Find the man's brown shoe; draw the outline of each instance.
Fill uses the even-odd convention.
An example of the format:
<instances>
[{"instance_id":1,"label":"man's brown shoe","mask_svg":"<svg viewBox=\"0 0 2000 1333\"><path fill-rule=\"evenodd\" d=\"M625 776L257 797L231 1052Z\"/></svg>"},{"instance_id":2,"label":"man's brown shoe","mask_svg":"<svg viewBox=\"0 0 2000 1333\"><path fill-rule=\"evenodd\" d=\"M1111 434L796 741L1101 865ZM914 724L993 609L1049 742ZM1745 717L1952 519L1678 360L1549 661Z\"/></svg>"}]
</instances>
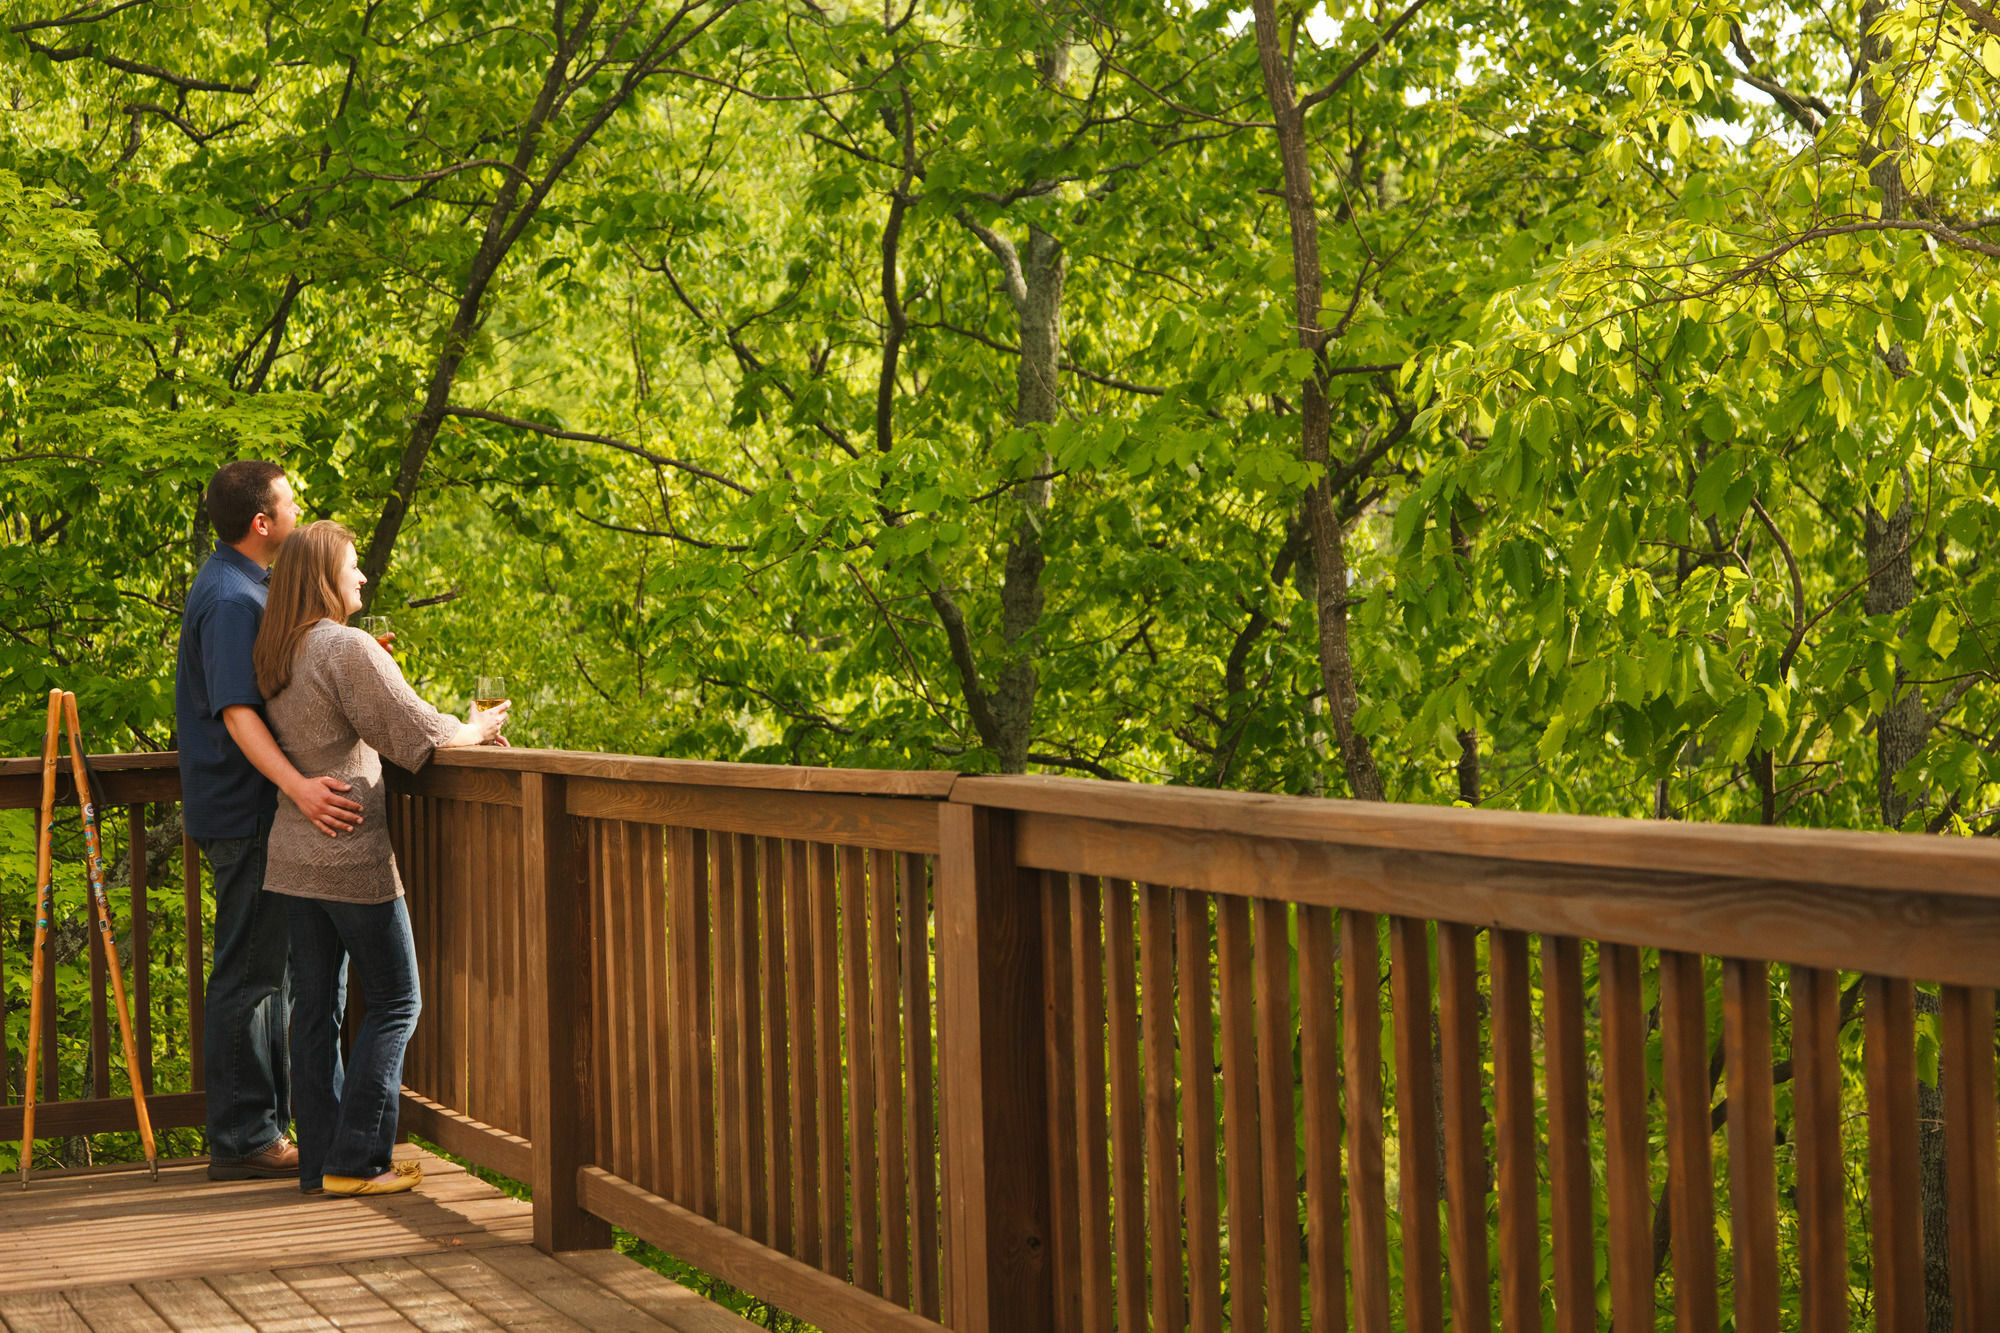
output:
<instances>
[{"instance_id":1,"label":"man's brown shoe","mask_svg":"<svg viewBox=\"0 0 2000 1333\"><path fill-rule=\"evenodd\" d=\"M219 1181L235 1181L257 1179L296 1178L300 1171L298 1149L289 1139L282 1137L260 1152L249 1157L232 1160L211 1159L208 1169L209 1179Z\"/></svg>"}]
</instances>

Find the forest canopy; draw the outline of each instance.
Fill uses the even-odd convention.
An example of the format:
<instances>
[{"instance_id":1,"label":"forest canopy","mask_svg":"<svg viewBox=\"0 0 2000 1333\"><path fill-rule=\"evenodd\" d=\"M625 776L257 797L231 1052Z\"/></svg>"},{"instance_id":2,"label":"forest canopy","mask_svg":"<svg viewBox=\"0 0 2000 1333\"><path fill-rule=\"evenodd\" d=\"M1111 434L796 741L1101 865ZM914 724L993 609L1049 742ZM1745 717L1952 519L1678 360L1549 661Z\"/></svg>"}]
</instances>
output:
<instances>
[{"instance_id":1,"label":"forest canopy","mask_svg":"<svg viewBox=\"0 0 2000 1333\"><path fill-rule=\"evenodd\" d=\"M171 748L178 609L212 538L198 506L209 473L235 456L281 461L307 510L358 532L372 611L394 616L405 671L437 704L463 709L475 672L510 680L517 743L773 762L1051 772L1406 801L1977 834L2000 829L1996 423L2000 17L1977 0L1318 5L959 0L681 0L677 4L494 0L303 0L299 3L11 0L0 15L0 674L7 754L32 753L50 686L77 690L95 748Z\"/></svg>"}]
</instances>

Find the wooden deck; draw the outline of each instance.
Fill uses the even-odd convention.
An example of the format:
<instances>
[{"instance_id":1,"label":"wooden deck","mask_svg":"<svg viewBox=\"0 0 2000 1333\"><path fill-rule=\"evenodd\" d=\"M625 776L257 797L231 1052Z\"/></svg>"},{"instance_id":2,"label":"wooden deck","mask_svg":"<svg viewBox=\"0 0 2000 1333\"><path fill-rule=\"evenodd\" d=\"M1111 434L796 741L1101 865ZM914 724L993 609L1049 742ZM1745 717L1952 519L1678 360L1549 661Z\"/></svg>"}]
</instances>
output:
<instances>
[{"instance_id":1,"label":"wooden deck","mask_svg":"<svg viewBox=\"0 0 2000 1333\"><path fill-rule=\"evenodd\" d=\"M740 1333L754 1326L624 1256L603 1250L548 1256L531 1249L531 1209L453 1165L405 1144L397 1153L423 1162L426 1180L417 1192L375 1200L302 1196L294 1182L214 1183L200 1162L164 1166L157 1184L142 1171L56 1174L38 1178L24 1194L10 1174L0 1190L0 1320L11 1331L251 1330L292 1333L321 1329L591 1330L595 1333Z\"/></svg>"}]
</instances>

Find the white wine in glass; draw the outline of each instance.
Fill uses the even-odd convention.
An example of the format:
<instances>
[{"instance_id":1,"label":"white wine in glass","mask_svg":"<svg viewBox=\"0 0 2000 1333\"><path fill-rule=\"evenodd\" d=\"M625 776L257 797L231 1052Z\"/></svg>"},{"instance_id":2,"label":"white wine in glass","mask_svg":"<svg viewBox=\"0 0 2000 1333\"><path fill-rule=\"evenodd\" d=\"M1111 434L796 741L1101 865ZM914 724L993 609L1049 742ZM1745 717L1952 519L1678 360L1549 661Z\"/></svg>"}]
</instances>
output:
<instances>
[{"instance_id":1,"label":"white wine in glass","mask_svg":"<svg viewBox=\"0 0 2000 1333\"><path fill-rule=\"evenodd\" d=\"M361 628L375 639L382 648L388 650L394 637L393 627L389 615L371 615L362 617Z\"/></svg>"},{"instance_id":2,"label":"white wine in glass","mask_svg":"<svg viewBox=\"0 0 2000 1333\"><path fill-rule=\"evenodd\" d=\"M477 678L474 700L474 706L481 711L488 711L507 701L507 694L504 678L493 676L482 676Z\"/></svg>"}]
</instances>

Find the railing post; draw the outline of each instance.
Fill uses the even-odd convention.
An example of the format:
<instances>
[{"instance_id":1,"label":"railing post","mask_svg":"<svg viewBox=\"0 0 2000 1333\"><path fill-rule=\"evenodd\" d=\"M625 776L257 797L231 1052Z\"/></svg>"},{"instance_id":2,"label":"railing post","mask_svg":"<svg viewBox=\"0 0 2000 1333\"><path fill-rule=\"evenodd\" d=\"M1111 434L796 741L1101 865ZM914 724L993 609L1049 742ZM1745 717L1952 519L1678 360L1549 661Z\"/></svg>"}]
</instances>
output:
<instances>
[{"instance_id":1,"label":"railing post","mask_svg":"<svg viewBox=\"0 0 2000 1333\"><path fill-rule=\"evenodd\" d=\"M1007 812L946 801L939 806L941 843L937 889L941 1103L946 1109L945 1139L952 1328L958 1333L1029 1333L1053 1327L1050 1269L1050 1184L1040 896L1014 863L1013 817Z\"/></svg>"},{"instance_id":2,"label":"railing post","mask_svg":"<svg viewBox=\"0 0 2000 1333\"><path fill-rule=\"evenodd\" d=\"M531 1088L533 1234L535 1247L545 1252L609 1247L610 1225L582 1209L577 1171L594 1160L589 1102L592 1082L589 1066L588 897L577 893L562 776L524 771L521 779L528 1013L527 1075Z\"/></svg>"}]
</instances>

